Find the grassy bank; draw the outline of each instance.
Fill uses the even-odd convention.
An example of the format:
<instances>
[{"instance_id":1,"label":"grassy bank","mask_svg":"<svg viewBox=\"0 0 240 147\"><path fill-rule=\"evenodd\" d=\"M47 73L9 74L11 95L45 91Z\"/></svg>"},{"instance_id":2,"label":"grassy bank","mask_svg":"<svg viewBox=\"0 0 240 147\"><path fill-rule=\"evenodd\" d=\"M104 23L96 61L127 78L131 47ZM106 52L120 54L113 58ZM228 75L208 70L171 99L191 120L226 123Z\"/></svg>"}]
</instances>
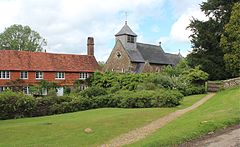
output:
<instances>
[{"instance_id":1,"label":"grassy bank","mask_svg":"<svg viewBox=\"0 0 240 147\"><path fill-rule=\"evenodd\" d=\"M209 132L226 127L230 125L236 124L240 123L240 87L231 89L219 92L212 98L204 104L198 108L186 114L162 128L157 131L153 134L140 141L128 146L145 146L149 147L162 146L170 146L182 143L189 140L199 137L208 133Z\"/></svg>"},{"instance_id":2,"label":"grassy bank","mask_svg":"<svg viewBox=\"0 0 240 147\"><path fill-rule=\"evenodd\" d=\"M176 110L181 109L187 107L191 105L206 95L197 95L193 96L185 97L181 105L175 108L158 108L136 109L126 109L110 108L98 109L58 115L42 117L32 118L28 118L13 120L0 120L0 146L68 146L66 145L75 146L95 146L115 137L123 133L125 133L135 128L140 127L158 118ZM90 133L85 133L84 130L86 128L90 128L94 131Z\"/></svg>"}]
</instances>

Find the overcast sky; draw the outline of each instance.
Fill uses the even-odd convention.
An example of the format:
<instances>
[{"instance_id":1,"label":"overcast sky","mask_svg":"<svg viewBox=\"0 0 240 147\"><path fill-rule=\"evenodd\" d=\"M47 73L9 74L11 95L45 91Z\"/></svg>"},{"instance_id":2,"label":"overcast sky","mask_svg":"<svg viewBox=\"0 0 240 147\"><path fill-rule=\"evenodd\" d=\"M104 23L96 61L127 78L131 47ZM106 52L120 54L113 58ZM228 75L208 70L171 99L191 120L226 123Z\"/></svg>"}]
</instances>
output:
<instances>
[{"instance_id":1,"label":"overcast sky","mask_svg":"<svg viewBox=\"0 0 240 147\"><path fill-rule=\"evenodd\" d=\"M11 25L16 24L28 25L34 30L40 33L43 38L47 39L48 44L46 48L48 52L78 54L86 54L86 44L88 35L95 38L95 55L98 61L106 61L115 43L115 35L121 28L124 24L126 18L125 13L126 11L128 15L127 20L130 27L138 36L137 41L140 42L153 44L157 44L161 41L164 52L177 53L180 48L181 54L185 56L191 49L191 45L188 36L190 35L190 31L186 29L192 16L201 20L205 19L204 14L200 11L199 4L204 0L0 0L0 32L3 32L5 28Z\"/></svg>"}]
</instances>

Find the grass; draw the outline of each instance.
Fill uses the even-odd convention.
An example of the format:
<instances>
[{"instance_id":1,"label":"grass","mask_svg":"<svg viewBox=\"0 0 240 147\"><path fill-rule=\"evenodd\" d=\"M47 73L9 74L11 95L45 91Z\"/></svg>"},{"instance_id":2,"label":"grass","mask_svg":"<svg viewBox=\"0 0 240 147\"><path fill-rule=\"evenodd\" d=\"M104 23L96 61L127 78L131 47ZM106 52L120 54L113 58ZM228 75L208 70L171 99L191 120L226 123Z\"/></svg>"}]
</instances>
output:
<instances>
[{"instance_id":1,"label":"grass","mask_svg":"<svg viewBox=\"0 0 240 147\"><path fill-rule=\"evenodd\" d=\"M0 146L68 146L96 146L109 140L123 133L125 133L135 128L140 127L151 122L152 121L173 111L187 107L191 105L206 95L197 95L193 96L185 97L181 105L175 108L157 108L135 109L106 108L78 112L65 114L42 117L28 118L12 120L0 120ZM84 130L86 128L90 128L94 131L91 133L85 133Z\"/></svg>"},{"instance_id":2,"label":"grass","mask_svg":"<svg viewBox=\"0 0 240 147\"><path fill-rule=\"evenodd\" d=\"M187 113L181 117L165 126L146 138L128 146L135 147L146 146L148 147L173 146L184 142L193 139L197 138L208 133L209 132L224 128L230 125L239 124L240 122L240 87L231 89L219 92L212 98L204 104L197 109Z\"/></svg>"}]
</instances>

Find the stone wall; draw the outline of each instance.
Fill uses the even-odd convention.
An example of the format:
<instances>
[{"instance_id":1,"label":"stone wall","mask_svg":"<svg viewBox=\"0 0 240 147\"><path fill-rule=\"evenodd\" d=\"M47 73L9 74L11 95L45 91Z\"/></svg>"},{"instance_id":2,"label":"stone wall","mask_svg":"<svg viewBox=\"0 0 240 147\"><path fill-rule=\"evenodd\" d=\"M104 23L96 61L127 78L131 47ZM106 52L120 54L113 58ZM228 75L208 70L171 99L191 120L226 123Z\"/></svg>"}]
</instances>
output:
<instances>
[{"instance_id":1,"label":"stone wall","mask_svg":"<svg viewBox=\"0 0 240 147\"><path fill-rule=\"evenodd\" d=\"M207 90L210 92L215 92L225 89L233 87L240 86L240 77L236 78L220 81L208 81L207 86Z\"/></svg>"},{"instance_id":2,"label":"stone wall","mask_svg":"<svg viewBox=\"0 0 240 147\"><path fill-rule=\"evenodd\" d=\"M107 71L124 72L129 72L129 71L131 68L132 67L130 59L128 56L127 52L124 49L120 41L117 41L114 48L111 53L103 69L103 71Z\"/></svg>"}]
</instances>

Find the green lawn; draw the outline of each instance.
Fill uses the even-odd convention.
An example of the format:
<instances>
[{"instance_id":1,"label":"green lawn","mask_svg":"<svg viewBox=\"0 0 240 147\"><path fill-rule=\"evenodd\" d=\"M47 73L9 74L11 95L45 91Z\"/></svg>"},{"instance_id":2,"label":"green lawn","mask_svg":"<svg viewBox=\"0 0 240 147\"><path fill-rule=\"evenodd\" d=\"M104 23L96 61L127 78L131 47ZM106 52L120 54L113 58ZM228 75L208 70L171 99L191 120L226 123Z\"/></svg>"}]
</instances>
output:
<instances>
[{"instance_id":1,"label":"green lawn","mask_svg":"<svg viewBox=\"0 0 240 147\"><path fill-rule=\"evenodd\" d=\"M157 108L135 109L108 108L91 110L52 116L19 119L15 120L0 120L0 146L45 146L94 146L98 145L123 133L125 133L135 128L140 127L153 121L160 117L176 110L184 108L189 106L200 99L206 95L196 95L194 96L185 97L181 105L175 108ZM90 128L94 131L88 134L84 132L84 128Z\"/></svg>"},{"instance_id":2,"label":"green lawn","mask_svg":"<svg viewBox=\"0 0 240 147\"><path fill-rule=\"evenodd\" d=\"M171 146L182 143L188 140L199 137L202 135L207 134L208 132L223 128L227 126L240 123L240 88L231 89L219 92L212 98L204 104L197 109L187 113L181 117L165 126L146 138L128 146L134 147L145 146L149 147Z\"/></svg>"}]
</instances>

